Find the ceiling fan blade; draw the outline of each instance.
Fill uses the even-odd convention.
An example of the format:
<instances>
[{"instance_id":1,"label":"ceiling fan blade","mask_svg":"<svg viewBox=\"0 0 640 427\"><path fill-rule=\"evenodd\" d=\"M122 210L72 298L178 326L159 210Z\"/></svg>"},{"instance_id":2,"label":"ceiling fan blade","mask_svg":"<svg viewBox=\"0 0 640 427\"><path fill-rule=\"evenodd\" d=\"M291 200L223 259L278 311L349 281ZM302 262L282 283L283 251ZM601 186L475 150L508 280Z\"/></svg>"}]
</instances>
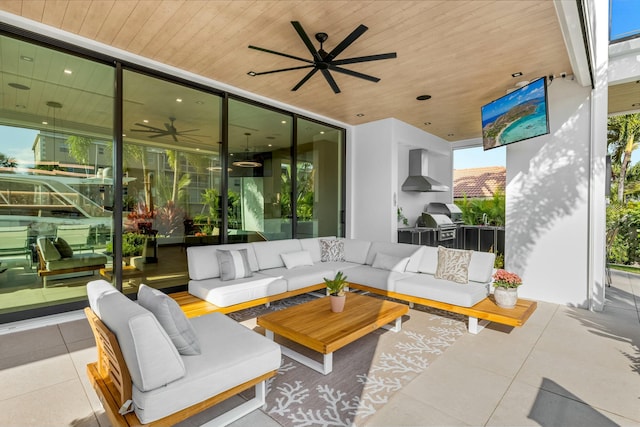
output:
<instances>
[{"instance_id":1,"label":"ceiling fan blade","mask_svg":"<svg viewBox=\"0 0 640 427\"><path fill-rule=\"evenodd\" d=\"M173 137L174 142L179 142L175 133L170 135L172 136L172 139Z\"/></svg>"},{"instance_id":2,"label":"ceiling fan blade","mask_svg":"<svg viewBox=\"0 0 640 427\"><path fill-rule=\"evenodd\" d=\"M339 67L335 67L331 63L328 68L334 71L349 75L355 77L361 78L372 82L376 82L380 81L380 78L361 73L347 69Z\"/></svg>"},{"instance_id":3,"label":"ceiling fan blade","mask_svg":"<svg viewBox=\"0 0 640 427\"><path fill-rule=\"evenodd\" d=\"M369 29L366 26L361 24L350 34L337 45L324 59L326 62L330 62L351 44L365 32Z\"/></svg>"},{"instance_id":4,"label":"ceiling fan blade","mask_svg":"<svg viewBox=\"0 0 640 427\"><path fill-rule=\"evenodd\" d=\"M317 68L313 68L302 80L291 89L292 91L296 91L307 81L319 70Z\"/></svg>"},{"instance_id":5,"label":"ceiling fan blade","mask_svg":"<svg viewBox=\"0 0 640 427\"><path fill-rule=\"evenodd\" d=\"M320 70L331 87L334 92L336 94L341 92L337 84L332 76L328 70L324 69Z\"/></svg>"},{"instance_id":6,"label":"ceiling fan blade","mask_svg":"<svg viewBox=\"0 0 640 427\"><path fill-rule=\"evenodd\" d=\"M249 44L249 48L281 56L289 58L294 59L312 64L314 63L313 61L295 56L271 50L250 45Z\"/></svg>"},{"instance_id":7,"label":"ceiling fan blade","mask_svg":"<svg viewBox=\"0 0 640 427\"><path fill-rule=\"evenodd\" d=\"M175 132L180 135L181 134L183 134L189 132L198 131L201 129L191 129L187 130L180 130L179 132Z\"/></svg>"},{"instance_id":8,"label":"ceiling fan blade","mask_svg":"<svg viewBox=\"0 0 640 427\"><path fill-rule=\"evenodd\" d=\"M308 68L313 67L315 66L313 65L306 65L304 66L294 67L282 69L275 70L263 72L256 72L255 75L261 75L275 73L279 72L295 70Z\"/></svg>"},{"instance_id":9,"label":"ceiling fan blade","mask_svg":"<svg viewBox=\"0 0 640 427\"><path fill-rule=\"evenodd\" d=\"M166 132L162 132L164 133L158 133L154 135L147 137L151 139L152 138L156 138L160 137L167 136L170 134Z\"/></svg>"},{"instance_id":10,"label":"ceiling fan blade","mask_svg":"<svg viewBox=\"0 0 640 427\"><path fill-rule=\"evenodd\" d=\"M313 57L315 61L322 62L323 58L320 55L302 27L298 21L291 21L291 23L294 27L300 37Z\"/></svg>"},{"instance_id":11,"label":"ceiling fan blade","mask_svg":"<svg viewBox=\"0 0 640 427\"><path fill-rule=\"evenodd\" d=\"M381 54L364 56L332 61L332 65L341 65L357 63L364 62L380 60L396 58L397 54L394 52L392 53Z\"/></svg>"}]
</instances>

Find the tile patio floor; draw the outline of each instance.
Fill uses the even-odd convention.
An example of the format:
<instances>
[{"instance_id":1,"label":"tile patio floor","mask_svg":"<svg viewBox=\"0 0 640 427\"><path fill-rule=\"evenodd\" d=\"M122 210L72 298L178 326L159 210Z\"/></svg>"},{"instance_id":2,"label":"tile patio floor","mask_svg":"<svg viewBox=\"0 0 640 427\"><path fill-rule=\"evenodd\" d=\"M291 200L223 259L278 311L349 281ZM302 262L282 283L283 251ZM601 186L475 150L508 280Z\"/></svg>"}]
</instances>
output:
<instances>
[{"instance_id":1,"label":"tile patio floor","mask_svg":"<svg viewBox=\"0 0 640 427\"><path fill-rule=\"evenodd\" d=\"M613 286L607 289L606 309L600 313L540 302L537 310L524 327L510 330L491 326L477 335L467 334L460 338L422 374L392 397L391 401L370 419L367 426L454 426L473 425L506 426L597 426L640 425L640 276L612 271ZM95 359L95 349L90 330L80 311L72 314L43 321L35 321L0 326L0 426L109 426L108 422L94 393L86 379L85 364ZM232 424L236 427L278 425L262 412L257 411ZM214 408L208 414L185 421L182 426L192 426L204 422L222 408Z\"/></svg>"}]
</instances>

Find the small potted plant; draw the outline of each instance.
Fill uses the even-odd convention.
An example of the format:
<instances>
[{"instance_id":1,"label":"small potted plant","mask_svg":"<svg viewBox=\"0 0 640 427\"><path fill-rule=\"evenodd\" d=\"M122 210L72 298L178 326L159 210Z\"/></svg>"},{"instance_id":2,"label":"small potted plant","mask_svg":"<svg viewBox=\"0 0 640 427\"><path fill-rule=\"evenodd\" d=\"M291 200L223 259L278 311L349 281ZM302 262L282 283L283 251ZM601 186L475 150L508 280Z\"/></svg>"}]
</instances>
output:
<instances>
[{"instance_id":1,"label":"small potted plant","mask_svg":"<svg viewBox=\"0 0 640 427\"><path fill-rule=\"evenodd\" d=\"M344 289L347 285L346 278L341 271L338 271L333 279L323 278L329 294L331 303L331 310L334 312L342 312L344 308L345 300L346 299Z\"/></svg>"},{"instance_id":2,"label":"small potted plant","mask_svg":"<svg viewBox=\"0 0 640 427\"><path fill-rule=\"evenodd\" d=\"M499 269L493 274L494 296L496 303L499 307L506 308L514 308L517 302L518 297L517 294L517 289L522 283L522 279L516 274L503 269Z\"/></svg>"}]
</instances>

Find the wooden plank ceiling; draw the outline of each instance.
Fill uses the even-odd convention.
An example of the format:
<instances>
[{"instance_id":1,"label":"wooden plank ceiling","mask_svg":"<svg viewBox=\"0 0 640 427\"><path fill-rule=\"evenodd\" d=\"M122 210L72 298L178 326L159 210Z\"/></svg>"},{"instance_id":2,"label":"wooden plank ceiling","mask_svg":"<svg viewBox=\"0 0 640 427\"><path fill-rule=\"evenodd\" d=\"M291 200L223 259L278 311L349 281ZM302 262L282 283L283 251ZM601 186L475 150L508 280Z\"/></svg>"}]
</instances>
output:
<instances>
[{"instance_id":1,"label":"wooden plank ceiling","mask_svg":"<svg viewBox=\"0 0 640 427\"><path fill-rule=\"evenodd\" d=\"M393 117L450 141L481 137L480 106L503 95L519 81L563 72L572 73L553 2L536 0L404 1L253 1L69 0L0 0L0 9L273 99L353 125ZM312 57L289 21L299 21L315 45L314 33L324 32L330 35L323 48L328 52L361 23L370 28L336 59L397 52L396 59L345 65L347 69L379 77L378 84L332 71L341 93L335 95L321 74L317 73L297 91L290 91L310 70L306 69L250 77L247 73L252 70L258 72L307 65L300 61L247 48L252 45L304 58ZM417 101L416 97L423 94L432 95L429 101ZM512 78L514 72L523 72L523 77Z\"/></svg>"}]
</instances>

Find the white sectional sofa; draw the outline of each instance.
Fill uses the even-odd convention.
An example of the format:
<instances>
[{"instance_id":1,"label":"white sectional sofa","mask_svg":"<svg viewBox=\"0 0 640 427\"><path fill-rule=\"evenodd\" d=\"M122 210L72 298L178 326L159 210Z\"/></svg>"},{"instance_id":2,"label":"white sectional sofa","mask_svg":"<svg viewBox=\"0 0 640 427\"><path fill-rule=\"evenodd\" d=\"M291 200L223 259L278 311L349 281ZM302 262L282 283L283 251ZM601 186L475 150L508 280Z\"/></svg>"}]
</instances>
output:
<instances>
[{"instance_id":1,"label":"white sectional sofa","mask_svg":"<svg viewBox=\"0 0 640 427\"><path fill-rule=\"evenodd\" d=\"M256 397L227 412L216 419L219 425L224 425L264 405L265 380L276 374L281 362L280 346L220 313L213 313L188 320L175 301L158 291L141 285L136 304L103 279L87 283L87 293L90 305L85 311L94 332L98 353L98 362L88 365L89 377L113 425L172 425L249 387L256 386Z\"/></svg>"},{"instance_id":2,"label":"white sectional sofa","mask_svg":"<svg viewBox=\"0 0 640 427\"><path fill-rule=\"evenodd\" d=\"M322 238L294 239L242 244L189 247L187 251L190 280L188 286L188 293L222 308L238 309L250 306L253 300L259 305L266 300L273 300L324 288L323 277L334 277L336 271L343 271L351 287L391 296L402 299L406 295L408 301L418 298L436 301L462 307L471 307L489 296L495 255L491 253L463 251L471 254L468 270L467 284L436 278L438 263L438 248L405 244L324 237ZM219 264L220 251L233 251L246 250L250 277L244 277L231 280L223 280ZM343 252L339 260L323 261L323 245L334 244L326 241L342 242Z\"/></svg>"}]
</instances>

